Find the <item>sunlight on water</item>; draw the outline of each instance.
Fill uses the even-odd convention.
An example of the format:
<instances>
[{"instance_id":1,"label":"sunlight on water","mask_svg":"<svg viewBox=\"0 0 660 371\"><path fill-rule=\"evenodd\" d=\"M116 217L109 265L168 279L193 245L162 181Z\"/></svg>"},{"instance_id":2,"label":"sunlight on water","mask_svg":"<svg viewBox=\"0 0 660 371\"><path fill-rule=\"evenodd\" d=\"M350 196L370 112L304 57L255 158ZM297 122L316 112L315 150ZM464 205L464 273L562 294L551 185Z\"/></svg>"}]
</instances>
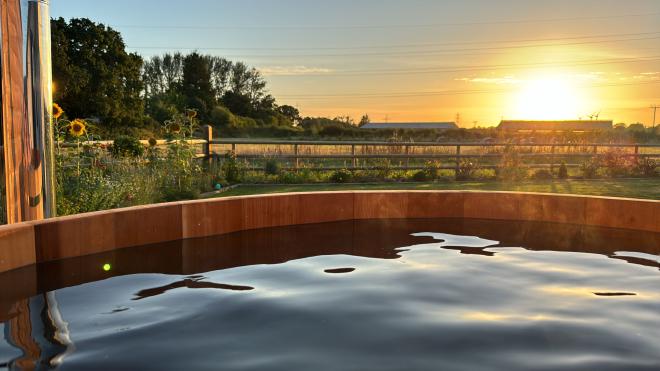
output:
<instances>
[{"instance_id":1,"label":"sunlight on water","mask_svg":"<svg viewBox=\"0 0 660 371\"><path fill-rule=\"evenodd\" d=\"M367 221L292 227L242 233L116 253L112 261L107 256L88 257L39 268L39 274L50 280L53 301L43 301L41 295L0 301L5 340L0 342L0 361L15 369L29 369L31 364L59 361L68 369L201 369L352 370L449 369L558 370L654 370L660 365L660 344L657 340L660 323L660 267L652 257L658 255L657 234L641 234L567 226L494 222L418 221ZM516 237L519 227L541 232L553 231L558 239L572 238L575 251L554 251L548 238ZM112 262L114 277L95 277L78 270L94 259ZM44 308L67 324L65 344L57 322L39 315ZM138 267L147 252L157 252L163 257L156 265Z\"/></svg>"}]
</instances>

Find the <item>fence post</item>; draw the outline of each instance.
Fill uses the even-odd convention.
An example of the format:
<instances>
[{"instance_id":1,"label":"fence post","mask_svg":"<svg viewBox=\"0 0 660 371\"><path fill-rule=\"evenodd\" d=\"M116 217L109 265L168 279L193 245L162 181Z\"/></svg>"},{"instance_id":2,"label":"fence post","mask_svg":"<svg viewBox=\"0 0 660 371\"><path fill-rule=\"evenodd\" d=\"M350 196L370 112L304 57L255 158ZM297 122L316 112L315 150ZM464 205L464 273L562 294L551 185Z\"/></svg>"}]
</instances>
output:
<instances>
[{"instance_id":1,"label":"fence post","mask_svg":"<svg viewBox=\"0 0 660 371\"><path fill-rule=\"evenodd\" d=\"M299 149L298 144L294 144L294 150L295 170L298 170L299 168Z\"/></svg>"},{"instance_id":2,"label":"fence post","mask_svg":"<svg viewBox=\"0 0 660 371\"><path fill-rule=\"evenodd\" d=\"M456 147L456 159L455 176L458 177L460 172L460 168L461 152L461 147L462 146L458 145Z\"/></svg>"},{"instance_id":3,"label":"fence post","mask_svg":"<svg viewBox=\"0 0 660 371\"><path fill-rule=\"evenodd\" d=\"M550 172L553 173L554 173L555 163L555 154L556 148L553 144L553 146L551 146L551 161Z\"/></svg>"},{"instance_id":4,"label":"fence post","mask_svg":"<svg viewBox=\"0 0 660 371\"><path fill-rule=\"evenodd\" d=\"M357 167L356 149L356 146L352 144L351 149L353 169L356 169Z\"/></svg>"},{"instance_id":5,"label":"fence post","mask_svg":"<svg viewBox=\"0 0 660 371\"><path fill-rule=\"evenodd\" d=\"M203 146L203 152L205 156L205 159L210 162L212 158L212 154L211 149L212 149L213 131L212 127L209 125L204 125L202 128L202 132L203 138L206 142Z\"/></svg>"},{"instance_id":6,"label":"fence post","mask_svg":"<svg viewBox=\"0 0 660 371\"><path fill-rule=\"evenodd\" d=\"M409 156L410 152L410 146L406 145L405 148L405 155L408 156ZM408 157L406 157L406 170L410 169L409 168L410 162L410 158Z\"/></svg>"}]
</instances>

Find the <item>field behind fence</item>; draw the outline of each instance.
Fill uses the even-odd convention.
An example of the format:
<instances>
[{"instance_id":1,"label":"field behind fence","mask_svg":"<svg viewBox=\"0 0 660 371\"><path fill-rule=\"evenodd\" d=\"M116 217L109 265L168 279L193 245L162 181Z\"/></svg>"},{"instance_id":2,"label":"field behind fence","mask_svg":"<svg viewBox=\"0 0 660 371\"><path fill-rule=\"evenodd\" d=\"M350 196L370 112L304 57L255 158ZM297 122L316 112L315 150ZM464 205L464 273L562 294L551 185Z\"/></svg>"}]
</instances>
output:
<instances>
[{"instance_id":1,"label":"field behind fence","mask_svg":"<svg viewBox=\"0 0 660 371\"><path fill-rule=\"evenodd\" d=\"M419 143L397 142L354 142L332 141L322 142L228 139L217 139L211 141L209 156L220 158L230 153L249 164L252 171L263 170L265 161L278 161L285 170L294 170L302 168L323 171L342 169L353 170L378 169L385 166L394 170L412 170L423 169L428 161L437 162L442 169L456 169L465 161L472 162L483 168L496 169L505 159L515 156L521 167L536 169L544 168L553 169L563 163L568 167L580 167L586 162L605 157L616 157L632 159L660 159L660 145L590 143L586 144L537 144L479 143Z\"/></svg>"}]
</instances>

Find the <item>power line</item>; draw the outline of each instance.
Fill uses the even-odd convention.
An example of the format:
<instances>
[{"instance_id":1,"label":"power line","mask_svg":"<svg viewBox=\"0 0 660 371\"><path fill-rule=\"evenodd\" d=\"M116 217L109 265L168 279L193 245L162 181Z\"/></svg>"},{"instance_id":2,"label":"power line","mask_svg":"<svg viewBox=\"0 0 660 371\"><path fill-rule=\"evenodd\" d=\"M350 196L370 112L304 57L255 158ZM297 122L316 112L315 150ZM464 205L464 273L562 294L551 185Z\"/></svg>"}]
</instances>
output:
<instances>
[{"instance_id":1,"label":"power line","mask_svg":"<svg viewBox=\"0 0 660 371\"><path fill-rule=\"evenodd\" d=\"M522 24L545 23L564 22L626 18L647 17L660 15L660 12L650 13L614 15L562 18L528 19L482 21L451 23L409 24L356 25L246 25L232 25L214 26L192 25L183 25L179 26L173 25L112 25L112 27L117 28L152 29L168 29L179 30L183 29L202 30L228 30L232 29L243 30L250 30L248 29L260 30L269 29L267 30L280 29L284 30L291 29L386 29L419 28L450 27L459 26L491 25L510 24Z\"/></svg>"},{"instance_id":2,"label":"power line","mask_svg":"<svg viewBox=\"0 0 660 371\"><path fill-rule=\"evenodd\" d=\"M282 47L278 48L270 47L214 47L215 49L220 50L245 51L263 50L276 51L337 50L353 50L378 49L421 48L434 47L439 46L493 44L531 42L540 42L570 40L595 39L610 38L616 38L638 36L655 35L660 34L660 32L656 31L654 32L631 33L615 34L587 35L560 37L528 39L488 40L457 41L440 43L400 44L355 46L347 47ZM146 46L144 47L134 47L148 49L160 47Z\"/></svg>"},{"instance_id":3,"label":"power line","mask_svg":"<svg viewBox=\"0 0 660 371\"><path fill-rule=\"evenodd\" d=\"M650 107L653 111L653 121L652 128L655 129L656 123L656 117L657 109L660 108L660 106L656 105L653 105Z\"/></svg>"},{"instance_id":4,"label":"power line","mask_svg":"<svg viewBox=\"0 0 660 371\"><path fill-rule=\"evenodd\" d=\"M474 89L472 90L451 90L439 91L417 92L372 93L357 93L335 94L301 94L297 95L277 94L278 98L297 99L317 99L340 98L391 98L420 97L450 95L476 94L497 93L510 92L512 89ZM631 83L617 83L605 84L585 85L579 86L583 88L595 88L645 85L660 84L660 80L641 82Z\"/></svg>"},{"instance_id":5,"label":"power line","mask_svg":"<svg viewBox=\"0 0 660 371\"><path fill-rule=\"evenodd\" d=\"M290 77L293 76L297 77L322 76L334 77L338 75L345 76L387 75L427 74L465 72L474 72L494 70L500 70L515 69L527 67L539 68L546 67L570 67L617 64L639 63L656 61L660 60L660 56L648 56L650 57L621 59L599 60L563 61L562 62L542 63L509 64L497 65L480 65L460 66L441 68L398 69L353 70L310 73L295 75L278 75ZM276 74L271 76L279 76Z\"/></svg>"},{"instance_id":6,"label":"power line","mask_svg":"<svg viewBox=\"0 0 660 371\"><path fill-rule=\"evenodd\" d=\"M444 55L459 52L473 51L502 50L531 48L561 46L568 46L624 42L650 40L660 39L660 35L654 37L634 38L614 40L605 40L564 43L533 44L527 45L503 46L475 48L465 48L438 50L421 51L391 52L363 53L312 54L290 54L286 55L278 54L257 54L235 55L227 55L224 57L237 58L255 58L253 57L268 58L315 57L334 57L381 56L405 56L426 55L430 56L435 55ZM205 47L171 47L149 46L129 46L130 49L178 50L224 50L223 48Z\"/></svg>"}]
</instances>

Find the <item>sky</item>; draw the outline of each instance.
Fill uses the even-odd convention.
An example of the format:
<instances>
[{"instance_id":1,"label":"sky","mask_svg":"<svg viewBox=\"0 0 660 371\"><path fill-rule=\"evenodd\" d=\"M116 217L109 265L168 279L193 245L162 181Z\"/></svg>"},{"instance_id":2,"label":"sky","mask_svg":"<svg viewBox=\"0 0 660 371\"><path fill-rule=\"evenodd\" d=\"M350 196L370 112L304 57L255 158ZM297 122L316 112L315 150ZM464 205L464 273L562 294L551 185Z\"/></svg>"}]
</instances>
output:
<instances>
[{"instance_id":1,"label":"sky","mask_svg":"<svg viewBox=\"0 0 660 371\"><path fill-rule=\"evenodd\" d=\"M244 62L259 69L267 78L271 92L280 104L296 105L304 116L351 116L358 120L367 113L372 122L457 121L461 127L492 126L504 119L610 119L619 122L652 124L651 105L660 104L660 0L336 0L328 1L302 0L112 0L51 0L52 17L85 17L110 26L121 32L129 49L146 57L175 51L190 52L195 50Z\"/></svg>"}]
</instances>

